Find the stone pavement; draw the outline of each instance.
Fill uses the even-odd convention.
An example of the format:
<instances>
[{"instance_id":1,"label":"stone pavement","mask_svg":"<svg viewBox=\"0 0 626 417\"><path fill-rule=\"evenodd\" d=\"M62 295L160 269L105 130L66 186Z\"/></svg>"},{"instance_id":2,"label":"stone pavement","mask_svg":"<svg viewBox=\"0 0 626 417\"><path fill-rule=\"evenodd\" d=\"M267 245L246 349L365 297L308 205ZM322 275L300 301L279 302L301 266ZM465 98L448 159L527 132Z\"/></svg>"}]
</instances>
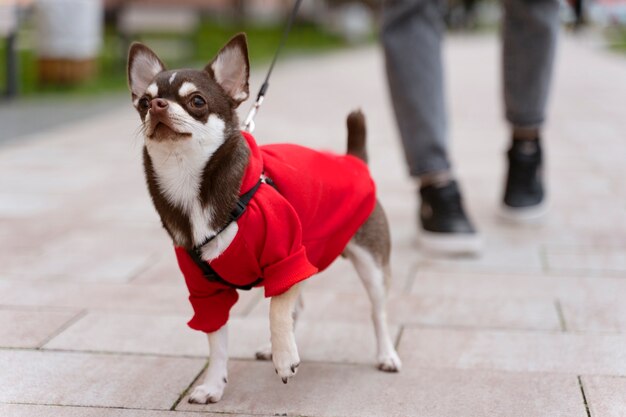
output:
<instances>
[{"instance_id":1,"label":"stone pavement","mask_svg":"<svg viewBox=\"0 0 626 417\"><path fill-rule=\"evenodd\" d=\"M380 50L369 48L280 62L265 106L257 118L259 142L286 140L339 151L345 148L344 119L349 110L360 105L368 116L371 168L392 224L394 280L389 301L390 319L405 369L397 375L379 373L373 365L374 339L366 297L352 269L342 259L310 282L305 292L305 311L297 335L303 363L296 378L284 386L269 363L252 361L254 349L268 339L267 301L257 292L245 293L232 313L230 383L221 403L203 406L187 404L186 394L206 367L206 337L185 327L191 312L169 242L149 201L141 173L139 122L128 101L95 118L56 127L0 149L0 366L0 416L39 416L149 417L230 415L479 417L483 416L626 417L626 189L623 181L626 152L626 60L573 39L563 38L546 139L551 214L542 226L519 228L499 222L495 214L502 186L507 130L501 119L497 42L493 36L450 39L446 49L454 157L469 209L486 238L486 250L481 258L439 258L422 252L416 243L414 190L406 174L387 97Z\"/></svg>"}]
</instances>

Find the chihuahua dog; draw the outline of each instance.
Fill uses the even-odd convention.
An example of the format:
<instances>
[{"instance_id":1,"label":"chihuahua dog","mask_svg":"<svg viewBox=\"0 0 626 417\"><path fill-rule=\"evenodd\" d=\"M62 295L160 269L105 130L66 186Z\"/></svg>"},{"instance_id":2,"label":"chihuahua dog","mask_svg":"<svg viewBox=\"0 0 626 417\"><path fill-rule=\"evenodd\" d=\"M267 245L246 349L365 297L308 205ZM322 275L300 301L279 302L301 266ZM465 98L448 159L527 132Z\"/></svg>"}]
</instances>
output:
<instances>
[{"instance_id":1,"label":"chihuahua dog","mask_svg":"<svg viewBox=\"0 0 626 417\"><path fill-rule=\"evenodd\" d=\"M210 361L204 381L191 392L189 401L195 403L217 402L221 399L227 382L227 325L229 310L237 300L237 291L261 286L270 300L270 346L256 353L259 359L272 359L277 373L284 383L296 374L300 361L294 335L294 328L300 304L300 283L325 268L341 254L351 261L364 284L372 304L374 329L377 339L377 365L381 371L398 372L401 364L388 330L385 307L387 289L390 278L390 239L387 219L375 196L375 188L366 164L364 115L357 111L348 116L348 150L346 155L338 155L289 144L257 146L251 134L241 131L235 109L248 98L249 63L246 36L240 33L229 41L203 70L178 69L168 71L154 52L138 42L130 47L128 61L128 81L133 103L141 118L144 138L144 166L148 189L163 226L173 241L178 262L187 284L194 313L188 326L208 334Z\"/></svg>"}]
</instances>

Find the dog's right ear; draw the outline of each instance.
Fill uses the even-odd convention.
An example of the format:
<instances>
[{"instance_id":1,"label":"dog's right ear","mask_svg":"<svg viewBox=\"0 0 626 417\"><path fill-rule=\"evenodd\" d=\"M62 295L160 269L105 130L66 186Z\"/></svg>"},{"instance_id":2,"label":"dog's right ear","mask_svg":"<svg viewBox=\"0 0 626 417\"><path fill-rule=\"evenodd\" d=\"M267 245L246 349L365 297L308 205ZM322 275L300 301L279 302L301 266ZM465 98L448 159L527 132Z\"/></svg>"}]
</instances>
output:
<instances>
[{"instance_id":1,"label":"dog's right ear","mask_svg":"<svg viewBox=\"0 0 626 417\"><path fill-rule=\"evenodd\" d=\"M130 47L128 57L128 66L127 70L128 84L133 100L143 95L146 89L156 75L165 70L165 66L154 52L149 48L141 43L135 42Z\"/></svg>"}]
</instances>

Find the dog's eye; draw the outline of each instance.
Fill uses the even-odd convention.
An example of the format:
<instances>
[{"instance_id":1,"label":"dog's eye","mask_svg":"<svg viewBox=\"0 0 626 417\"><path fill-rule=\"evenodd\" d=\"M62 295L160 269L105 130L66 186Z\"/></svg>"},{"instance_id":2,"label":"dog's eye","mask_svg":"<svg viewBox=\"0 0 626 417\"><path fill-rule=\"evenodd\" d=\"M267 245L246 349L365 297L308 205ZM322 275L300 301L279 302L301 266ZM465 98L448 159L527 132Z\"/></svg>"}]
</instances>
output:
<instances>
[{"instance_id":1,"label":"dog's eye","mask_svg":"<svg viewBox=\"0 0 626 417\"><path fill-rule=\"evenodd\" d=\"M148 98L147 97L143 97L139 100L138 105L139 109L142 110L147 110L150 106L150 102Z\"/></svg>"},{"instance_id":2,"label":"dog's eye","mask_svg":"<svg viewBox=\"0 0 626 417\"><path fill-rule=\"evenodd\" d=\"M199 95L196 95L191 98L191 105L196 108L201 108L205 106L206 104L206 100L205 102L204 98Z\"/></svg>"}]
</instances>

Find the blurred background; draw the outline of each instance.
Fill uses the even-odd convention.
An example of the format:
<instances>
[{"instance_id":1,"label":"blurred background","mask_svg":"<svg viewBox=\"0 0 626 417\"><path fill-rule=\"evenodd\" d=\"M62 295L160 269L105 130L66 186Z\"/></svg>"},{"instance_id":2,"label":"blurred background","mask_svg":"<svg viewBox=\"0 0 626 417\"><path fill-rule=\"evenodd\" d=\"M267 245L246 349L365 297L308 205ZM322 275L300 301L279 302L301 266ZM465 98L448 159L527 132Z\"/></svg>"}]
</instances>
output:
<instances>
[{"instance_id":1,"label":"blurred background","mask_svg":"<svg viewBox=\"0 0 626 417\"><path fill-rule=\"evenodd\" d=\"M0 140L13 138L64 121L71 121L110 106L110 97L126 91L125 62L128 45L135 40L146 42L172 67L203 65L225 41L238 31L247 31L249 38L252 67L258 69L270 60L279 41L285 19L293 2L285 0L180 0L175 2L164 0L3 0L0 4L0 122ZM379 0L313 0L304 2L286 48L286 55L318 53L376 41L381 4ZM626 53L626 0L563 0L562 13L563 24L581 33L584 38L620 53ZM496 31L500 13L499 2L492 0L449 0L446 6L446 21L451 31L466 34ZM24 113L35 112L40 116L24 124ZM91 100L97 94L100 100Z\"/></svg>"},{"instance_id":2,"label":"blurred background","mask_svg":"<svg viewBox=\"0 0 626 417\"><path fill-rule=\"evenodd\" d=\"M128 46L134 39L146 42L173 67L202 65L233 33L245 30L248 34L253 65L269 60L277 46L284 22L293 2L285 0L179 0L175 2L164 0L3 0L0 6L0 75L3 99L30 98L42 95L85 95L110 93L125 90L125 59ZM362 43L375 42L381 5L379 0L305 0L287 46L288 53L317 53ZM619 52L626 53L626 0L563 0L562 23L576 30L584 29L586 35ZM492 0L448 0L446 20L450 30L465 33L496 30L500 12L499 2Z\"/></svg>"}]
</instances>

